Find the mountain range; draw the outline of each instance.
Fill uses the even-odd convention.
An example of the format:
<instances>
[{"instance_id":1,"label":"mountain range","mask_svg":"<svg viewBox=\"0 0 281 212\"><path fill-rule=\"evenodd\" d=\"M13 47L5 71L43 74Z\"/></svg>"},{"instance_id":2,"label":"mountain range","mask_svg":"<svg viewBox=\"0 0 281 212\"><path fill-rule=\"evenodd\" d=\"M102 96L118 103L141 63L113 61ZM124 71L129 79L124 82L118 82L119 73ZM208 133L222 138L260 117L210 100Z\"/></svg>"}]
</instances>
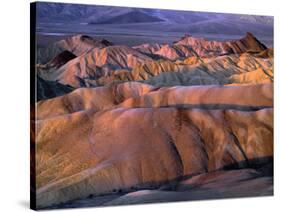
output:
<instances>
[{"instance_id":1,"label":"mountain range","mask_svg":"<svg viewBox=\"0 0 281 212\"><path fill-rule=\"evenodd\" d=\"M246 36L240 39L231 41L211 41L186 35L172 45L152 44L145 44L138 46L132 47L116 45L106 40L99 40L83 35L79 35L59 41L47 47L42 51L38 53L39 60L53 58L44 64L38 65L38 75L43 79L49 81L55 81L75 88L84 87L101 86L112 82L137 81L159 86L184 85L228 84L237 83L250 83L273 82L273 50L269 49L250 33L247 33Z\"/></svg>"},{"instance_id":2,"label":"mountain range","mask_svg":"<svg viewBox=\"0 0 281 212\"><path fill-rule=\"evenodd\" d=\"M148 26L155 26L155 31L166 25L168 31L179 27L184 33L170 42L151 42L145 38L136 44L121 44L118 39L112 40L107 37L81 33L68 36L64 35L54 41L39 47L36 56L36 117L30 122L36 126L31 133L31 142L36 145L35 161L36 191L37 209L68 208L115 205L236 197L273 195L273 133L274 49L259 39L263 29L271 28L271 17L256 17L244 15L218 14L162 10L94 6L92 7L80 5L78 9L71 4L40 3L39 25L49 21L44 27L59 24L55 20L60 20L63 25L83 23L88 27L102 31L122 29L129 33L132 28L146 32ZM219 34L224 34L226 29L231 29L228 33L232 35L245 34L234 39L213 39L187 31L185 27L203 32L215 30ZM160 40L161 29L156 35L156 41ZM126 34L129 43L131 34ZM266 29L264 34L271 35ZM228 25L231 19L234 25ZM247 28L252 32L243 32ZM136 38L134 33L132 40Z\"/></svg>"},{"instance_id":3,"label":"mountain range","mask_svg":"<svg viewBox=\"0 0 281 212\"><path fill-rule=\"evenodd\" d=\"M182 35L183 33L188 32L194 35L203 36L218 40L236 39L249 31L254 34L267 45L273 47L273 17L241 14L230 14L190 11L181 11L157 9L118 7L91 5L86 5L51 3L41 2L37 5L38 9L37 18L38 24L37 29L37 34L41 36L48 35L49 40L51 35L60 37L66 35L84 34L95 35L111 40L116 44L136 45L144 43L144 40L156 41L159 42L161 37L164 42L170 42ZM44 37L38 41L44 43Z\"/></svg>"}]
</instances>

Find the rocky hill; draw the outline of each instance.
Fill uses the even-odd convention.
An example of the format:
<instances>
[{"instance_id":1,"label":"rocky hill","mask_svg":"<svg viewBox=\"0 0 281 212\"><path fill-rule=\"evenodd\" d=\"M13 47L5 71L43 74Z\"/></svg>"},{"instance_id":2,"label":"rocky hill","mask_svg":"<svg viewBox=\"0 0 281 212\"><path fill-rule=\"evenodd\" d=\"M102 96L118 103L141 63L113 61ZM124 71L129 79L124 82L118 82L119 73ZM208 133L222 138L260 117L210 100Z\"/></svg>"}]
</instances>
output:
<instances>
[{"instance_id":1,"label":"rocky hill","mask_svg":"<svg viewBox=\"0 0 281 212\"><path fill-rule=\"evenodd\" d=\"M72 53L77 56L81 55L87 52L92 49L96 48L100 48L112 45L112 43L104 39L95 39L86 35L78 35L70 37L67 38L54 43L43 48L39 48L37 51L37 62L43 64L47 63L48 62L54 58L59 54L66 50Z\"/></svg>"},{"instance_id":2,"label":"rocky hill","mask_svg":"<svg viewBox=\"0 0 281 212\"><path fill-rule=\"evenodd\" d=\"M37 149L36 158L38 163L36 167L37 179L37 201L40 208L90 196L113 193L119 190L130 191L141 189L156 189L168 182L183 178L187 176L211 172L233 166L241 168L245 168L253 166L258 167L268 163L273 155L273 121L273 108L262 109L255 111L250 110L244 111L229 108L213 110L192 108L186 109L175 105L165 108L121 108L102 110L89 109L63 115L58 115L37 121ZM264 101L271 101L264 97Z\"/></svg>"}]
</instances>

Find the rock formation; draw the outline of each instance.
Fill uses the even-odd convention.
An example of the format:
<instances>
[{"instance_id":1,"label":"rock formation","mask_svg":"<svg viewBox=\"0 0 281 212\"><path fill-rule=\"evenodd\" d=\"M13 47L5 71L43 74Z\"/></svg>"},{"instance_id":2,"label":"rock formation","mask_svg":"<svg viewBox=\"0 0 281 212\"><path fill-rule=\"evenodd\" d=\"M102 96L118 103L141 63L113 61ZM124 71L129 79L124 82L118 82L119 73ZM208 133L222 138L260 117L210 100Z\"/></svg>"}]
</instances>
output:
<instances>
[{"instance_id":1,"label":"rock formation","mask_svg":"<svg viewBox=\"0 0 281 212\"><path fill-rule=\"evenodd\" d=\"M273 98L274 64L273 49L269 49L254 37L250 32L243 38L231 41L213 41L187 36L172 44L144 44L132 47L113 44L105 40L99 40L80 35L59 41L40 52L39 57L45 61L37 65L37 89L36 117L30 122L36 126L31 133L32 142L36 144L35 166L37 202L37 208L75 207L83 205L111 205L218 198L269 195L273 195ZM120 15L126 22L127 16Z\"/></svg>"},{"instance_id":2,"label":"rock formation","mask_svg":"<svg viewBox=\"0 0 281 212\"><path fill-rule=\"evenodd\" d=\"M266 163L263 158L269 158L273 156L272 109L264 109L253 112L244 112L236 110L217 110L179 109L175 107L168 108L139 108L125 109L121 108L103 111L87 110L37 121L36 143L37 147L36 159L37 163L36 170L37 176L37 203L39 207L49 206L55 204L89 196L110 193L120 189L127 189L156 188L166 182L190 175L204 173L224 168L233 164L239 164L239 168L248 167L252 160L259 164Z\"/></svg>"},{"instance_id":3,"label":"rock formation","mask_svg":"<svg viewBox=\"0 0 281 212\"><path fill-rule=\"evenodd\" d=\"M95 39L89 36L85 35L76 35L59 41L46 47L47 48L39 48L37 51L37 59L38 63L44 64L48 62L56 56L62 52L66 50L71 52L75 55L78 56L89 51L90 50L96 48L100 48L108 46L113 45L112 43L104 39Z\"/></svg>"},{"instance_id":4,"label":"rock formation","mask_svg":"<svg viewBox=\"0 0 281 212\"><path fill-rule=\"evenodd\" d=\"M249 51L261 51L267 49L267 47L259 41L257 39L253 34L248 32L245 37L238 40L229 41L223 42L225 41L208 41L202 38L195 38L189 35L187 35L180 40L174 43L174 45L182 45L190 47L199 55L201 56L214 55L219 55L235 53L236 54L243 53Z\"/></svg>"},{"instance_id":5,"label":"rock formation","mask_svg":"<svg viewBox=\"0 0 281 212\"><path fill-rule=\"evenodd\" d=\"M273 81L273 53L272 49L268 49L262 44L251 34L247 33L246 37L235 41L227 41L223 42L213 41L187 36L172 45L145 44L131 48L126 46L113 45L106 41L98 41L86 36L75 36L56 43L61 48L68 49L51 60L44 66L38 66L40 78L50 81L57 81L62 84L69 85L76 88L98 86L109 84L114 81L141 81L158 86L191 85L227 84L240 83L261 83ZM79 55L74 58L71 52L75 52Z\"/></svg>"}]
</instances>

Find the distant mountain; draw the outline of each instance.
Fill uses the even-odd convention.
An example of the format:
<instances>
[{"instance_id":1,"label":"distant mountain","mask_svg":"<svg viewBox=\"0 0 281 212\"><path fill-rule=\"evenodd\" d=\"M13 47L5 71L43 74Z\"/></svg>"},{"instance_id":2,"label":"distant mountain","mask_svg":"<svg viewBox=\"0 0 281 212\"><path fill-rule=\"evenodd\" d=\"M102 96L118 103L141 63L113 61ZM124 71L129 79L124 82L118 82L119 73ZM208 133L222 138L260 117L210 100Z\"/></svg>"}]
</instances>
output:
<instances>
[{"instance_id":1,"label":"distant mountain","mask_svg":"<svg viewBox=\"0 0 281 212\"><path fill-rule=\"evenodd\" d=\"M78 21L78 22L82 19L96 12L99 8L97 7L92 7L87 5L71 4L57 3L43 2L39 2L35 5L37 5L37 19L39 23L42 22L74 22Z\"/></svg>"},{"instance_id":2,"label":"distant mountain","mask_svg":"<svg viewBox=\"0 0 281 212\"><path fill-rule=\"evenodd\" d=\"M47 33L51 32L65 34L70 32L74 34L82 33L95 35L96 33L105 35L114 34L126 34L139 35L149 31L146 42L150 42L149 39L151 35L161 35L168 32L175 36L188 32L194 34L206 35L213 39L223 40L231 38L235 38L244 34L248 31L253 33L270 47L273 47L273 22L274 18L271 16L264 16L237 14L231 14L204 12L172 10L137 8L93 5L67 4L51 3L39 2L37 5L37 21L38 25L37 32L42 33ZM123 45L137 40L137 37L128 37L128 42L124 41L119 43L118 37L114 36L116 40L114 42ZM141 45L140 41L132 45ZM99 24L103 26L93 25L91 24Z\"/></svg>"},{"instance_id":3,"label":"distant mountain","mask_svg":"<svg viewBox=\"0 0 281 212\"><path fill-rule=\"evenodd\" d=\"M273 16L258 16L246 15L242 15L241 14L240 19L248 22L257 23L272 24L273 24Z\"/></svg>"},{"instance_id":4,"label":"distant mountain","mask_svg":"<svg viewBox=\"0 0 281 212\"><path fill-rule=\"evenodd\" d=\"M164 21L172 23L182 23L191 24L213 20L221 21L225 19L235 21L235 22L240 20L251 23L273 24L273 17L269 16L246 15L240 14L228 14L218 13L204 12L190 11L170 10L158 9L136 8L109 6L94 5L76 4L51 3L49 2L38 2L37 5L37 16L38 22L79 22L83 21L87 22L100 22L105 21L112 19L117 19L117 17L121 18L120 22L123 22L122 19L129 20L126 18L132 18L137 20L137 23L141 19L147 22L151 19L151 15L153 21ZM131 16L136 15L136 18Z\"/></svg>"},{"instance_id":5,"label":"distant mountain","mask_svg":"<svg viewBox=\"0 0 281 212\"><path fill-rule=\"evenodd\" d=\"M162 19L137 10L133 10L133 11L120 15L110 18L109 19L97 22L90 22L90 24L123 24L136 23L155 22L160 22L165 21Z\"/></svg>"}]
</instances>

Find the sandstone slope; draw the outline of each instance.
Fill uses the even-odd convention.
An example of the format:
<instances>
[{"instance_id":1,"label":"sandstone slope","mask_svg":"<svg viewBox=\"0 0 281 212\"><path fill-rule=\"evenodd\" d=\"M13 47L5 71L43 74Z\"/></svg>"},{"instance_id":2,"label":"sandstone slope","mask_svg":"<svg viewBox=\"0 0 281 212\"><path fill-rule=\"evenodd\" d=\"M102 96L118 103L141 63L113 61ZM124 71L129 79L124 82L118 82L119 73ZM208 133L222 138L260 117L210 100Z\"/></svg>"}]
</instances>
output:
<instances>
[{"instance_id":1,"label":"sandstone slope","mask_svg":"<svg viewBox=\"0 0 281 212\"><path fill-rule=\"evenodd\" d=\"M157 187L168 181L185 176L213 171L234 164L239 164L240 168L249 166L252 160L257 164L267 162L265 158L273 157L273 124L272 119L273 113L272 109L264 109L253 112L245 112L234 110L216 110L182 109L172 108L142 108L105 110L98 112L89 110L43 120L37 122L36 142L37 148L36 156L37 192L37 203L40 208L79 198L87 198L90 194L97 195L113 192L119 189L136 189Z\"/></svg>"},{"instance_id":2,"label":"sandstone slope","mask_svg":"<svg viewBox=\"0 0 281 212\"><path fill-rule=\"evenodd\" d=\"M63 96L38 102L37 105L37 119L43 119L90 109L99 110L107 109L115 107L133 108L134 107L179 107L188 108L193 107L211 109L237 109L244 110L257 109L267 107L273 107L273 87L272 83L266 84L239 86L179 86L163 88L159 88L135 82L125 82L127 83L116 84L95 88L81 88Z\"/></svg>"}]
</instances>

